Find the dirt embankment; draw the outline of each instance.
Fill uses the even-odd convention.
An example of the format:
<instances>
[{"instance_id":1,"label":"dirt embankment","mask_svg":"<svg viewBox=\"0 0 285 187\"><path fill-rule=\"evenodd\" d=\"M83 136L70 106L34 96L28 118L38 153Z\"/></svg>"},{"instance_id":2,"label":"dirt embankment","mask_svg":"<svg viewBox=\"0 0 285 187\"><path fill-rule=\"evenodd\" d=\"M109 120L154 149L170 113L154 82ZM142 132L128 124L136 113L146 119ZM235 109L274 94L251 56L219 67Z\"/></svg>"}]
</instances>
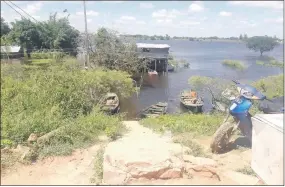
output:
<instances>
[{"instance_id":1,"label":"dirt embankment","mask_svg":"<svg viewBox=\"0 0 285 187\"><path fill-rule=\"evenodd\" d=\"M209 138L206 137L202 139L196 140L203 148L207 154L207 158L189 155L191 148L183 146L177 143L173 143L172 138L168 136L164 136L155 133L149 129L142 126L136 121L129 121L124 123L128 127L129 132L121 138L108 144L105 149L103 165L103 170L97 172L103 172L103 184L130 184L175 185L191 184L194 185L253 185L257 183L258 179L250 174L246 175L238 172L250 167L251 151L247 149L240 149L219 155L215 155L208 152ZM46 158L31 165L17 165L17 169L9 172L0 178L3 185L13 184L16 185L57 185L94 185L90 179L94 176L94 163L96 154L100 148L100 145L95 145L87 149L76 150L71 156Z\"/></svg>"}]
</instances>

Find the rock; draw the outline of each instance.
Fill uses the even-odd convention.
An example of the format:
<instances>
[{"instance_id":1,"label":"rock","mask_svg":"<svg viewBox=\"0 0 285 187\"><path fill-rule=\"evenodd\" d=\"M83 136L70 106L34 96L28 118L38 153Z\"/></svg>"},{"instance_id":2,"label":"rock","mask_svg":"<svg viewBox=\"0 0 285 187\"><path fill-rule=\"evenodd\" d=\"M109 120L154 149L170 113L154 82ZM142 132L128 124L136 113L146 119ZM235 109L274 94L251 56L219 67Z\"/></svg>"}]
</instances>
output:
<instances>
[{"instance_id":1,"label":"rock","mask_svg":"<svg viewBox=\"0 0 285 187\"><path fill-rule=\"evenodd\" d=\"M30 143L37 141L38 138L36 134L32 133L32 135L31 133L27 141Z\"/></svg>"},{"instance_id":2,"label":"rock","mask_svg":"<svg viewBox=\"0 0 285 187\"><path fill-rule=\"evenodd\" d=\"M134 179L136 180L145 179L149 180L181 178L184 170L184 163L182 159L178 158L179 154L181 157L183 149L180 144L177 144L166 141L158 135L154 133L150 130L136 124L131 124L130 127L132 130L122 138L108 144L105 149L103 165L103 183L110 185L123 185Z\"/></svg>"},{"instance_id":3,"label":"rock","mask_svg":"<svg viewBox=\"0 0 285 187\"><path fill-rule=\"evenodd\" d=\"M194 165L205 166L217 167L218 166L217 162L212 159L201 157L195 157L191 155L183 155L183 160L186 162L190 163Z\"/></svg>"},{"instance_id":4,"label":"rock","mask_svg":"<svg viewBox=\"0 0 285 187\"><path fill-rule=\"evenodd\" d=\"M221 181L217 168L207 165L194 165L190 163L187 163L185 168L185 172L191 176L194 177L203 177L215 179L219 181Z\"/></svg>"},{"instance_id":5,"label":"rock","mask_svg":"<svg viewBox=\"0 0 285 187\"><path fill-rule=\"evenodd\" d=\"M28 156L30 152L30 148L25 146L23 146L19 144L16 149L13 150L13 151L18 153L21 154L20 161L24 162L27 158L27 156Z\"/></svg>"}]
</instances>

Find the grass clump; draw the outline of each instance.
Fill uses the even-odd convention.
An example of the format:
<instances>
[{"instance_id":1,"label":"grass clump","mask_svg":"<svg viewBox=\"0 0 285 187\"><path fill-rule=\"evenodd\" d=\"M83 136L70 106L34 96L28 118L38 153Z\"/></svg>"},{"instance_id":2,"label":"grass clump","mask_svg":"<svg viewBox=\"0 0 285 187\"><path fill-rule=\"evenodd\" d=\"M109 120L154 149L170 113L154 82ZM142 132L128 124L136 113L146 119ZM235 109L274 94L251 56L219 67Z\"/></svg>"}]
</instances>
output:
<instances>
[{"instance_id":1,"label":"grass clump","mask_svg":"<svg viewBox=\"0 0 285 187\"><path fill-rule=\"evenodd\" d=\"M257 176L253 169L249 166L245 166L245 167L238 169L236 171L244 174L247 175L255 176L256 177Z\"/></svg>"},{"instance_id":2,"label":"grass clump","mask_svg":"<svg viewBox=\"0 0 285 187\"><path fill-rule=\"evenodd\" d=\"M103 175L103 168L104 152L104 148L105 147L101 146L96 155L95 158L94 166L95 174L90 180L91 180L91 183L96 183L96 185L100 185L101 181L102 183Z\"/></svg>"},{"instance_id":3,"label":"grass clump","mask_svg":"<svg viewBox=\"0 0 285 187\"><path fill-rule=\"evenodd\" d=\"M243 70L245 69L245 67L240 61L234 60L225 60L221 63L224 65L234 69Z\"/></svg>"},{"instance_id":4,"label":"grass clump","mask_svg":"<svg viewBox=\"0 0 285 187\"><path fill-rule=\"evenodd\" d=\"M175 136L173 140L175 144L176 143L179 143L189 148L190 149L186 151L186 154L192 155L196 157L203 157L210 158L211 156L205 152L205 151L202 146L197 143L198 142L193 141L193 136L189 133L182 133L180 134Z\"/></svg>"},{"instance_id":5,"label":"grass clump","mask_svg":"<svg viewBox=\"0 0 285 187\"><path fill-rule=\"evenodd\" d=\"M181 114L177 115L166 115L160 116L156 118L146 118L141 120L141 124L145 126L161 132L165 130L165 129L169 130L174 133L183 133L188 132L194 135L211 135L214 133L221 123L223 119L223 116L219 114L208 115L200 114Z\"/></svg>"},{"instance_id":6,"label":"grass clump","mask_svg":"<svg viewBox=\"0 0 285 187\"><path fill-rule=\"evenodd\" d=\"M265 63L266 62L262 61L257 60L256 63L258 65L265 65Z\"/></svg>"},{"instance_id":7,"label":"grass clump","mask_svg":"<svg viewBox=\"0 0 285 187\"><path fill-rule=\"evenodd\" d=\"M32 132L40 136L55 131L56 133L37 149L41 157L53 155L63 155L70 154L73 149L84 146L97 141L97 136L106 132L112 139L116 138L124 127L121 123L121 116L108 116L100 112L96 107L99 100L109 92L116 92L121 98L130 96L134 91L132 80L128 74L124 72L98 69L85 71L79 65L76 60L71 59L67 59L62 63L51 63L44 67L33 67L26 65L16 66L8 65L1 69L1 146L12 143L19 144L25 143Z\"/></svg>"},{"instance_id":8,"label":"grass clump","mask_svg":"<svg viewBox=\"0 0 285 187\"><path fill-rule=\"evenodd\" d=\"M283 74L279 74L281 75L270 76L263 78L252 83L252 85L264 94L269 98L277 97L279 96L283 96L284 94L284 76Z\"/></svg>"}]
</instances>

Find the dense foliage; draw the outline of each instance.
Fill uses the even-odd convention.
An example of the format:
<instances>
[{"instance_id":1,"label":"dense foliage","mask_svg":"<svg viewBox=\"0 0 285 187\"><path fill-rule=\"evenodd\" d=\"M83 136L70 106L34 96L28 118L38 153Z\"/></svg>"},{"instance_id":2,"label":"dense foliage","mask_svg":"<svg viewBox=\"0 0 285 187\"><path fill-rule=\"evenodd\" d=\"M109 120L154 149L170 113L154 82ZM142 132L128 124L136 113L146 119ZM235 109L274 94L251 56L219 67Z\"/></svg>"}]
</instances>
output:
<instances>
[{"instance_id":1,"label":"dense foliage","mask_svg":"<svg viewBox=\"0 0 285 187\"><path fill-rule=\"evenodd\" d=\"M117 33L111 30L107 30L106 28L100 28L91 40L95 45L95 50L90 55L90 61L94 66L98 66L103 67L114 70L120 70L125 71L132 75L146 67L146 63L139 59L135 42L126 40L123 40L118 37Z\"/></svg>"},{"instance_id":2,"label":"dense foliage","mask_svg":"<svg viewBox=\"0 0 285 187\"><path fill-rule=\"evenodd\" d=\"M76 55L76 51L78 46L79 31L78 31L69 24L68 17L58 18L56 13L50 15L49 19L46 21L36 22L32 22L31 20L23 18L21 20L17 20L11 23L12 27L11 29L1 20L1 39L3 33L4 38L9 41L13 44L18 45L25 49L25 51L29 58L31 52L35 50L44 49L61 49L62 51L66 51L71 52L72 55ZM2 33L2 27L6 31Z\"/></svg>"},{"instance_id":3,"label":"dense foliage","mask_svg":"<svg viewBox=\"0 0 285 187\"><path fill-rule=\"evenodd\" d=\"M58 146L75 145L93 140L102 131L107 131L112 133L116 133L121 123L119 117L110 117L95 111L96 103L108 92L116 92L121 98L130 96L134 91L132 80L127 73L116 71L104 71L99 69L86 71L79 67L78 63L74 60L70 59L61 64L53 63L43 66L2 65L1 71L1 141L5 139L17 143L25 142L31 133L42 135L66 125L67 129L59 132L55 142L51 141L49 146Z\"/></svg>"},{"instance_id":4,"label":"dense foliage","mask_svg":"<svg viewBox=\"0 0 285 187\"><path fill-rule=\"evenodd\" d=\"M273 50L275 46L279 45L278 44L277 40L274 38L266 36L255 36L246 40L247 44L246 44L249 49L255 51L255 52L259 51L261 55L265 52Z\"/></svg>"}]
</instances>

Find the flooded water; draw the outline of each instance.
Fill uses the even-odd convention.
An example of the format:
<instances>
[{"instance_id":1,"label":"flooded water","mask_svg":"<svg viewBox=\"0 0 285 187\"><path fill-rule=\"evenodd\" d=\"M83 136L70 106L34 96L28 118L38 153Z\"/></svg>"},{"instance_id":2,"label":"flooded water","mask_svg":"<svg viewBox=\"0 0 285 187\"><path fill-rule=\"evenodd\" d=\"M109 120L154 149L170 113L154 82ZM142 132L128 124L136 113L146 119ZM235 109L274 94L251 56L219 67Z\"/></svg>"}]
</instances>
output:
<instances>
[{"instance_id":1,"label":"flooded water","mask_svg":"<svg viewBox=\"0 0 285 187\"><path fill-rule=\"evenodd\" d=\"M145 83L138 96L136 95L129 99L122 102L122 107L121 105L122 112L127 112L127 116L131 118L135 116L144 108L160 101L164 102L168 102L168 113L179 113L183 111L183 107L180 106L179 95L182 90L191 88L191 85L187 84L190 77L195 75L222 78L228 80L238 80L242 82L247 82L254 81L263 77L283 73L282 69L274 67L268 67L257 65L255 60L262 60L258 52L249 51L244 44L240 43L218 42L200 42L180 41L174 40L172 41L141 41L139 42L152 43L156 43L167 44L171 46L170 51L177 59L184 59L191 64L189 69L182 68L175 72L169 72L165 75L161 74L156 77L145 77ZM237 60L242 61L247 68L243 71L233 70L222 65L221 62L226 59ZM263 54L266 55L271 56L283 62L283 45L279 45L273 51ZM210 102L210 98L208 98L206 93L199 93L204 97L205 105L204 109L205 111L209 110Z\"/></svg>"}]
</instances>

